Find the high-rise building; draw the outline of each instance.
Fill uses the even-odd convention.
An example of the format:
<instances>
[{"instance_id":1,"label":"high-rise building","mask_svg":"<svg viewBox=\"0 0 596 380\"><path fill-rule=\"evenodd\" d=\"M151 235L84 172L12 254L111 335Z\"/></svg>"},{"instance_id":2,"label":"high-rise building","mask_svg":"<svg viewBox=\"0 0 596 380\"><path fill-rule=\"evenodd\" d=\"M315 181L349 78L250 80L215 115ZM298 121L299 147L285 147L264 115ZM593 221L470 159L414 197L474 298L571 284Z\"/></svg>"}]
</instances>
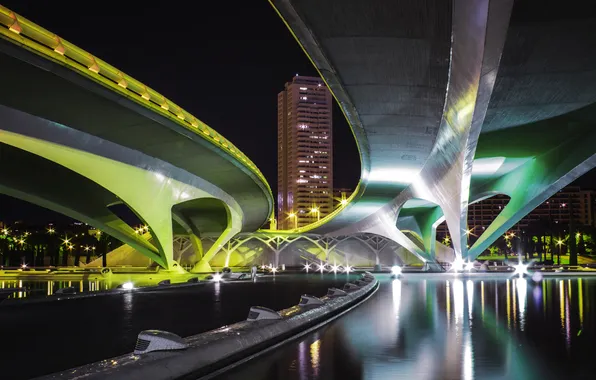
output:
<instances>
[{"instance_id":1,"label":"high-rise building","mask_svg":"<svg viewBox=\"0 0 596 380\"><path fill-rule=\"evenodd\" d=\"M291 82L285 83L285 89L278 94L278 229L290 229L303 226L317 221L333 211L333 200L332 196L333 186L332 133L332 96L321 78L300 76L296 75Z\"/></svg>"}]
</instances>

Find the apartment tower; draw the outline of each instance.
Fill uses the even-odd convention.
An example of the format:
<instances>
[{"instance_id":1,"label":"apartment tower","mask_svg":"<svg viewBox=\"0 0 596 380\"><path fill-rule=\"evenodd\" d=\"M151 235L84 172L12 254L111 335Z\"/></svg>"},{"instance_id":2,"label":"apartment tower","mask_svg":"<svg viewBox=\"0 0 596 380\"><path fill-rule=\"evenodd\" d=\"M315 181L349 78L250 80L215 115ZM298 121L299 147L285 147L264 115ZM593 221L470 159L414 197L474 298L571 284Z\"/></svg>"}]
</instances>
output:
<instances>
[{"instance_id":1,"label":"apartment tower","mask_svg":"<svg viewBox=\"0 0 596 380\"><path fill-rule=\"evenodd\" d=\"M296 75L291 82L285 83L285 89L278 96L278 229L291 229L313 223L329 214L333 209L332 112L332 96L321 78L300 76Z\"/></svg>"}]
</instances>

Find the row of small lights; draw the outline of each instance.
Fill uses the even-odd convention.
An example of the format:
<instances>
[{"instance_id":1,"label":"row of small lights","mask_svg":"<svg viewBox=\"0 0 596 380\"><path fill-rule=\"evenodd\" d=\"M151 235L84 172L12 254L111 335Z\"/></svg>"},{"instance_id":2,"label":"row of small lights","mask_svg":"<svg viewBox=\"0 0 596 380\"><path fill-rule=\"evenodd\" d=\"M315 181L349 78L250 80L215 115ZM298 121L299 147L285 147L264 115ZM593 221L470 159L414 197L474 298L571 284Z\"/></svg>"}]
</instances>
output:
<instances>
[{"instance_id":1,"label":"row of small lights","mask_svg":"<svg viewBox=\"0 0 596 380\"><path fill-rule=\"evenodd\" d=\"M106 63L102 63L108 73L110 69L116 71L119 78L117 82L111 78L104 74L99 74L102 68L95 57L82 49L70 44L72 48L80 50L83 56L88 56L91 62L87 68L94 73L115 82L119 87L132 92L138 95L145 100L160 106L164 113L175 113L177 118L191 125L192 127L200 129L203 134L209 137L212 141L228 150L237 157L263 181L268 184L263 175L255 165L239 150L230 142L205 124L197 119L189 113L173 103L160 94L140 83L132 78L127 76L112 66ZM33 23L21 17L17 17L16 13L10 11L9 17L13 19L13 23L9 26L9 30L21 36L22 28L19 22L23 23L24 20L34 25L34 29L41 30L45 33L52 35L56 45L53 49L53 51L64 57L66 53L65 43L69 44L56 35ZM136 81L144 88L144 93L139 93L129 87L128 82ZM162 98L161 103L151 100L152 97L149 91L154 92L157 99ZM36 42L52 48L43 42L36 39L31 36L27 36ZM177 108L178 112L170 111L170 104ZM192 121L188 121L185 111L190 117Z\"/></svg>"},{"instance_id":2,"label":"row of small lights","mask_svg":"<svg viewBox=\"0 0 596 380\"><path fill-rule=\"evenodd\" d=\"M474 267L474 262L470 261L464 261L461 257L457 257L451 264L450 270L456 274L460 272L470 272ZM511 265L514 269L514 275L519 275L521 278L523 275L528 273L527 269L530 264L524 264L521 260L515 265Z\"/></svg>"},{"instance_id":3,"label":"row of small lights","mask_svg":"<svg viewBox=\"0 0 596 380\"><path fill-rule=\"evenodd\" d=\"M67 249L71 250L77 247L71 243L72 238L69 239L66 235L66 237L62 239L62 244L64 244ZM17 238L16 242L22 246L25 242L25 238L32 234L26 231L24 234L24 239L23 237ZM94 246L85 245L85 246L81 245L85 252L91 251L95 251L96 247ZM10 233L10 229L6 228L2 228L2 233L7 237ZM57 231L52 227L48 227L46 231L50 234L53 234ZM97 235L101 235L101 231L97 231ZM78 237L78 234L74 235ZM26 268L26 264L24 264Z\"/></svg>"},{"instance_id":4,"label":"row of small lights","mask_svg":"<svg viewBox=\"0 0 596 380\"><path fill-rule=\"evenodd\" d=\"M353 271L353 267L349 265L343 265L345 266L334 264L333 265L322 262L318 264L316 263L312 264L307 262L303 267L307 274L311 269L315 269L316 272L324 273L325 271L330 272L337 273L339 272L348 274Z\"/></svg>"},{"instance_id":5,"label":"row of small lights","mask_svg":"<svg viewBox=\"0 0 596 380\"><path fill-rule=\"evenodd\" d=\"M309 213L314 214L316 214L319 218L320 216L320 209L319 207L315 205L309 211ZM298 214L299 213L291 211L288 215L288 219L292 219L297 218ZM348 200L346 199L342 199L339 203L339 207L344 207L348 204Z\"/></svg>"}]
</instances>

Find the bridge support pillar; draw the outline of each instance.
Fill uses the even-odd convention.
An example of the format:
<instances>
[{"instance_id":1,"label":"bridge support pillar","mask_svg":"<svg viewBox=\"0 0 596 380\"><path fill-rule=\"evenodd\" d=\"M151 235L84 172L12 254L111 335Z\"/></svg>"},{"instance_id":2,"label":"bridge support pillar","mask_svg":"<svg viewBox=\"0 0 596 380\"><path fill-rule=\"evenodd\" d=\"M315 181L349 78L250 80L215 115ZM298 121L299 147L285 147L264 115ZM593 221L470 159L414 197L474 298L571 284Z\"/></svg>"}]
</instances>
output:
<instances>
[{"instance_id":1,"label":"bridge support pillar","mask_svg":"<svg viewBox=\"0 0 596 380\"><path fill-rule=\"evenodd\" d=\"M99 139L86 141L84 146L79 145L80 135L76 135L70 128L0 105L0 112L2 119L0 134L0 142L44 158L75 172L106 189L125 203L147 224L154 239L154 244L140 240L137 234L118 220L110 220L106 225L114 225L105 232L118 231L116 236L137 249L165 269L174 268L173 251L172 206L193 199L212 197L209 193L191 185L167 177L163 174L155 172L98 154L101 148L109 151L115 156L124 156L129 152L123 147ZM76 218L80 215L60 207L52 207L57 211ZM102 229L105 225L92 218L88 223Z\"/></svg>"}]
</instances>

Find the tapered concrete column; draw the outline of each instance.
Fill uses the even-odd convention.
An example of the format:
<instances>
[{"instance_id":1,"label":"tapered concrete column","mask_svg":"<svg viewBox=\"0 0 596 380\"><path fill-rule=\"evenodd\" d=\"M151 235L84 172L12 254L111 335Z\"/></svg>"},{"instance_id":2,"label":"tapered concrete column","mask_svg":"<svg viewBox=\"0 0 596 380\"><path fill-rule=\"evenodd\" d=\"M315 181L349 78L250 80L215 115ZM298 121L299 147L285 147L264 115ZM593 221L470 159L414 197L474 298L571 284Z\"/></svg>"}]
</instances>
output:
<instances>
[{"instance_id":1,"label":"tapered concrete column","mask_svg":"<svg viewBox=\"0 0 596 380\"><path fill-rule=\"evenodd\" d=\"M173 264L173 239L171 210L173 205L194 198L200 198L210 196L205 191L149 171L87 152L62 145L7 131L0 131L0 142L27 151L63 166L93 181L119 197L124 202L147 224L154 239L157 250L151 257L161 266L167 269L171 268ZM114 221L104 224L111 228L107 232L118 229L113 223L117 224L122 233L126 233L123 223ZM150 243L143 244L139 241L137 245L146 246L140 251L146 255L150 250Z\"/></svg>"},{"instance_id":2,"label":"tapered concrete column","mask_svg":"<svg viewBox=\"0 0 596 380\"><path fill-rule=\"evenodd\" d=\"M241 218L239 214L226 206L226 210L228 214L228 223L227 227L203 256L194 266L191 272L196 273L213 272L210 263L211 259L219 252L222 247L241 231Z\"/></svg>"}]
</instances>

